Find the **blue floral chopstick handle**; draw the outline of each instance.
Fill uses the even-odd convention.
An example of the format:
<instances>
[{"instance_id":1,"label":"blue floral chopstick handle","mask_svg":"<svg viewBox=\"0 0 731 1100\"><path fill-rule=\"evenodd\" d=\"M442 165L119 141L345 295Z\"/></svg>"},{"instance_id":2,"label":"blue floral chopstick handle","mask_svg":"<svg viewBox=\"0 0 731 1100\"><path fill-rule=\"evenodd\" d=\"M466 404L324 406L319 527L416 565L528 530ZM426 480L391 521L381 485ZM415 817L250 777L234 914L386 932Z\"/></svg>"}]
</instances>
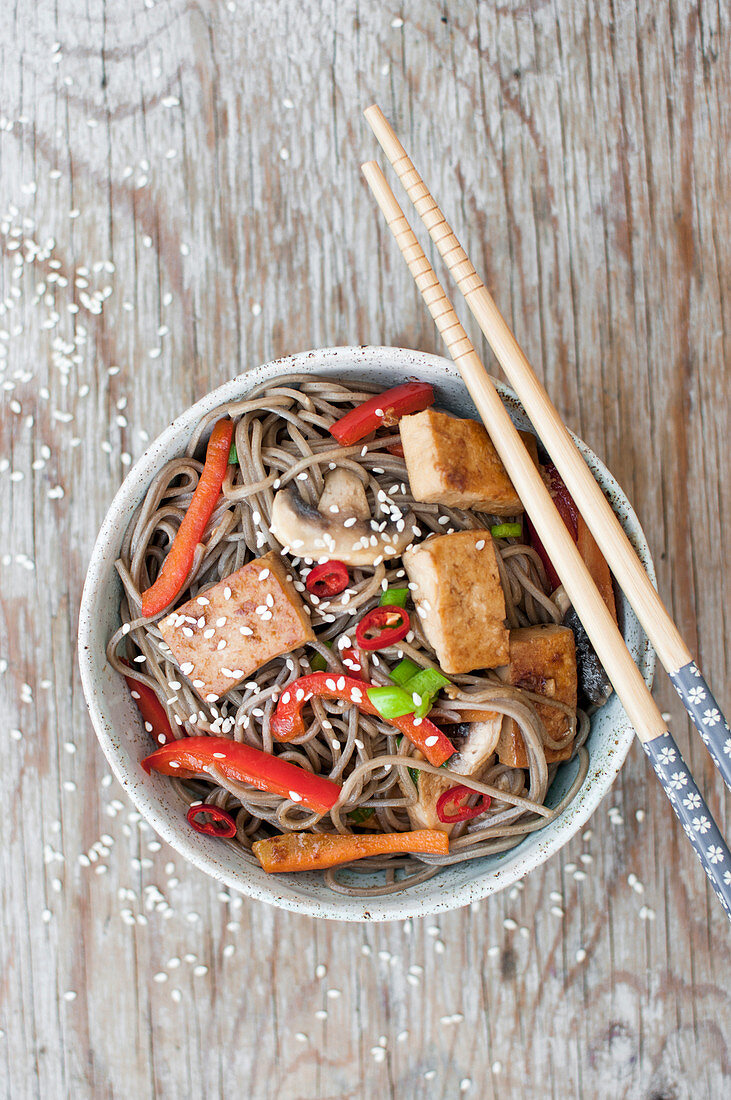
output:
<instances>
[{"instance_id":1,"label":"blue floral chopstick handle","mask_svg":"<svg viewBox=\"0 0 731 1100\"><path fill-rule=\"evenodd\" d=\"M695 661L691 661L676 671L669 674L678 694L682 700L690 717L698 731L725 783L731 790L731 730Z\"/></svg>"},{"instance_id":2,"label":"blue floral chopstick handle","mask_svg":"<svg viewBox=\"0 0 731 1100\"><path fill-rule=\"evenodd\" d=\"M667 733L642 744L666 793L727 915L731 918L731 853L671 735Z\"/></svg>"}]
</instances>

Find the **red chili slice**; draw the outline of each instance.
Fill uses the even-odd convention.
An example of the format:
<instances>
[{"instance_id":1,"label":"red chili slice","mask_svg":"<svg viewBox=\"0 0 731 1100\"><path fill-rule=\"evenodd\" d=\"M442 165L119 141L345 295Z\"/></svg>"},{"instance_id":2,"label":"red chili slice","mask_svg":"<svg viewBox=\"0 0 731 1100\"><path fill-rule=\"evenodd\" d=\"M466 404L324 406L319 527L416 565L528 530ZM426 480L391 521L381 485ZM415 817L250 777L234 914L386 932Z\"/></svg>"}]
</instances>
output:
<instances>
[{"instance_id":1,"label":"red chili slice","mask_svg":"<svg viewBox=\"0 0 731 1100\"><path fill-rule=\"evenodd\" d=\"M450 788L441 795L437 802L436 809L437 816L442 823L452 824L474 818L484 813L489 809L491 802L491 797L483 793L475 806L458 805L458 800L466 798L477 792L464 785L458 785ZM454 810L450 813L450 808L454 803Z\"/></svg>"},{"instance_id":2,"label":"red chili slice","mask_svg":"<svg viewBox=\"0 0 731 1100\"><path fill-rule=\"evenodd\" d=\"M236 835L236 825L232 816L224 810L212 804L204 803L196 806L191 806L187 814L187 820L196 831L203 834L220 838L231 838ZM208 814L213 820L200 822L196 819L202 814Z\"/></svg>"},{"instance_id":3,"label":"red chili slice","mask_svg":"<svg viewBox=\"0 0 731 1100\"><path fill-rule=\"evenodd\" d=\"M305 584L308 591L320 598L330 597L340 594L348 586L349 578L347 567L343 562L336 560L331 560L313 567L307 576Z\"/></svg>"},{"instance_id":4,"label":"red chili slice","mask_svg":"<svg viewBox=\"0 0 731 1100\"><path fill-rule=\"evenodd\" d=\"M392 605L385 605L374 608L361 619L356 628L356 638L360 648L370 651L380 650L396 644L405 638L410 629L410 620L408 612L403 608ZM377 632L374 636L370 636L373 631Z\"/></svg>"},{"instance_id":5,"label":"red chili slice","mask_svg":"<svg viewBox=\"0 0 731 1100\"><path fill-rule=\"evenodd\" d=\"M388 446L386 449L390 454L396 457L404 458L405 456L403 446L401 443L396 443Z\"/></svg>"}]
</instances>

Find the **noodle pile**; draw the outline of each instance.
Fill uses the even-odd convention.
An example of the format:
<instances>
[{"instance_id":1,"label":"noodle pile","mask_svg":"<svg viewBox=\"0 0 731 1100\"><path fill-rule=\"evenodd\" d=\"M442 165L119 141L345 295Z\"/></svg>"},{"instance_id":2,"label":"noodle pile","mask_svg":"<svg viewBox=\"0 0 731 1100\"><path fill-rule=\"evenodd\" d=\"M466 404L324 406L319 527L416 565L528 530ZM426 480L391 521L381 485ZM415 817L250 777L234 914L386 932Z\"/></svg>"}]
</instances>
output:
<instances>
[{"instance_id":1,"label":"noodle pile","mask_svg":"<svg viewBox=\"0 0 731 1100\"><path fill-rule=\"evenodd\" d=\"M349 865L345 882L334 869L324 872L328 885L339 893L361 896L395 893L438 873L439 867L507 850L557 816L573 798L588 773L588 717L557 702L502 683L494 671L450 677L454 686L429 717L460 721L461 711L497 712L512 717L520 728L530 764L526 770L492 762L478 781L414 758L412 744L386 721L361 713L355 705L315 697L305 735L285 745L274 741L269 722L284 685L312 671L310 661L319 653L333 672L348 674L338 647L355 645L355 623L378 602L385 588L407 585L400 559L388 559L372 567L351 567L347 591L326 601L308 593L303 582L310 564L288 553L285 559L310 616L318 641L268 663L249 680L212 703L203 702L178 667L155 622L141 618L141 593L153 583L196 487L203 463L195 457L210 425L225 415L234 419L238 464L229 466L222 492L178 603L194 597L269 550L283 550L268 528L274 494L293 480L304 499L316 507L328 470L341 466L361 476L375 520L387 518L394 506L414 518L421 540L431 534L489 527L506 519L412 500L404 460L386 449L399 441L398 433L346 447L339 446L327 430L333 422L382 388L365 382L352 386L308 375L290 375L254 388L245 399L214 408L199 424L183 456L169 461L158 471L125 534L117 568L123 587L120 627L108 642L107 659L115 669L152 687L181 736L209 734L245 742L342 783L342 798L324 818L290 801L229 780L211 767L206 778L170 781L186 804L202 799L231 813L237 825L235 843L243 859L256 863L250 847L259 838L293 830L352 832L351 812L357 809L372 809L381 832L409 831L408 805L417 800L413 771L433 772L493 797L487 813L452 829L448 856L384 856ZM546 574L535 550L512 539L498 539L496 546L509 628L562 621L562 613L546 593ZM405 655L421 667L438 666L415 613L410 634L395 647L360 655L363 679L375 684L389 684L388 670ZM561 803L550 810L543 803L558 765L546 764L545 747L559 749L572 740L580 767ZM558 742L551 739L534 706L536 701L571 714L571 728ZM351 875L384 871L377 886L355 886ZM460 728L445 725L448 736Z\"/></svg>"}]
</instances>

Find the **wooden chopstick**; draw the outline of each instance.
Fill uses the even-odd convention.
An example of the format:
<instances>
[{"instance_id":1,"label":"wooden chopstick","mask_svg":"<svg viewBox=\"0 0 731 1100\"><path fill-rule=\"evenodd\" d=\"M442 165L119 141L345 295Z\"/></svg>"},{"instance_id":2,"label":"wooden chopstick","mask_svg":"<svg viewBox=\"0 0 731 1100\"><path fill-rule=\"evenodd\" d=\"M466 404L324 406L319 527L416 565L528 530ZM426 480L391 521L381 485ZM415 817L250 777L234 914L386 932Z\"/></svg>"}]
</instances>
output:
<instances>
[{"instance_id":1,"label":"wooden chopstick","mask_svg":"<svg viewBox=\"0 0 731 1100\"><path fill-rule=\"evenodd\" d=\"M610 505L579 452L553 403L536 375L508 325L405 150L377 104L364 111L367 120L431 236L551 458L660 659L727 786L731 789L731 729L690 651L644 569Z\"/></svg>"},{"instance_id":2,"label":"wooden chopstick","mask_svg":"<svg viewBox=\"0 0 731 1100\"><path fill-rule=\"evenodd\" d=\"M731 869L731 854L699 792L622 637L495 388L380 169L375 161L362 165L363 173L485 424L495 446L580 619L654 767L727 914L731 917L731 882L725 883L723 871ZM708 823L702 837L692 824L693 817ZM680 789L688 805L682 805L675 791Z\"/></svg>"}]
</instances>

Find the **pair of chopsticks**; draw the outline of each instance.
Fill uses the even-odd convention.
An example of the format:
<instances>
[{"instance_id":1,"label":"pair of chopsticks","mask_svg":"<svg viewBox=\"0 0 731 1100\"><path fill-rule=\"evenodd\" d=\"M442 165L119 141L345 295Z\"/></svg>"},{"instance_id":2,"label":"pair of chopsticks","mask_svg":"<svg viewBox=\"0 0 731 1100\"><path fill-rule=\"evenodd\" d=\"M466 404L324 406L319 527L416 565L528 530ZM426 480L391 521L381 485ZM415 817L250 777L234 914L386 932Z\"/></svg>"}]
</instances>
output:
<instances>
[{"instance_id":1,"label":"pair of chopsticks","mask_svg":"<svg viewBox=\"0 0 731 1100\"><path fill-rule=\"evenodd\" d=\"M376 161L361 166L365 177L532 522L665 791L727 914L731 917L731 854L623 639L494 386ZM373 104L364 114L452 275L534 427L649 638L727 785L731 786L731 732L696 663L638 559L622 527L501 313L380 108Z\"/></svg>"}]
</instances>

